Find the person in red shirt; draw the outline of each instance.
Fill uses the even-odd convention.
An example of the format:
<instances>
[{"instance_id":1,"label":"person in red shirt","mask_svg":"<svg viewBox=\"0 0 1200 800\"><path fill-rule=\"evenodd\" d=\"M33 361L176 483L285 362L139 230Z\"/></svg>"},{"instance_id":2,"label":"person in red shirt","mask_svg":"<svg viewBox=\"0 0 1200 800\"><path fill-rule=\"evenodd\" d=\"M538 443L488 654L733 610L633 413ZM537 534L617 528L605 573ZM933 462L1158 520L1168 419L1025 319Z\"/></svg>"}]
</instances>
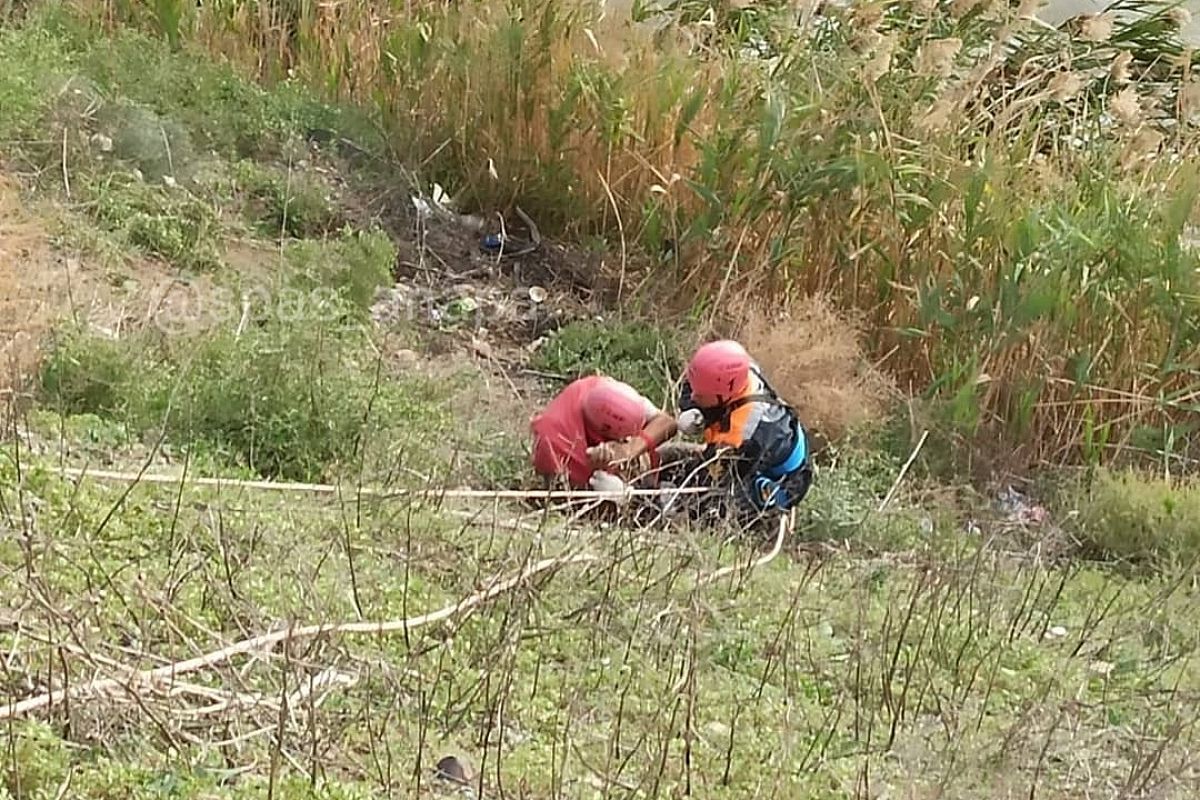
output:
<instances>
[{"instance_id":1,"label":"person in red shirt","mask_svg":"<svg viewBox=\"0 0 1200 800\"><path fill-rule=\"evenodd\" d=\"M530 426L533 439L532 460L535 471L549 480L564 474L573 488L620 492L626 484L618 475L622 469L647 454L652 467L657 465L658 447L676 434L676 420L627 384L607 376L591 375L573 381L540 412L531 419Z\"/></svg>"}]
</instances>

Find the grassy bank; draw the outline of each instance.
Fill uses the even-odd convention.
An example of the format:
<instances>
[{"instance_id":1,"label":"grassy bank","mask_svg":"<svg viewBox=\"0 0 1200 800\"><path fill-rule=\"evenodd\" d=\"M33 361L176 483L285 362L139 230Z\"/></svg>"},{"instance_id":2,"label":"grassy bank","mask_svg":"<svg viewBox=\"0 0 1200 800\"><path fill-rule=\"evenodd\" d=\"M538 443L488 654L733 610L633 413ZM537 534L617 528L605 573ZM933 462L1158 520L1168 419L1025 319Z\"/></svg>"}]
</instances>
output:
<instances>
[{"instance_id":1,"label":"grassy bank","mask_svg":"<svg viewBox=\"0 0 1200 800\"><path fill-rule=\"evenodd\" d=\"M249 653L176 677L177 692L170 696L149 686L100 698L82 697L4 726L0 783L12 798L52 798L69 781L69 796L341 798L447 796L454 788L433 778L433 764L447 754L463 758L483 796L586 797L633 793L649 797L793 795L826 798L932 795L966 798L1111 796L1185 798L1195 791L1196 596L1185 579L1119 577L1097 566L1053 564L1003 553L986 537L967 538L939 522L919 548L875 558L809 553L706 583L703 576L746 559L708 533L595 533L525 516L526 532L504 528L513 517L454 505L306 497L171 487L73 486L52 475L53 464L27 455L17 468L10 448L0 463L4 523L20 535L0 546L0 586L21 629L4 631L6 698L186 659L258 632L304 623L407 618L447 606L541 558L581 553L590 561L562 567L473 611L429 627L380 635L324 635ZM33 506L39 513L22 522L15 509Z\"/></svg>"},{"instance_id":2,"label":"grassy bank","mask_svg":"<svg viewBox=\"0 0 1200 800\"><path fill-rule=\"evenodd\" d=\"M525 420L566 375L599 366L665 398L691 331L584 314L539 343L552 289L517 342L500 336L503 312L526 287L500 270L466 279L422 249L433 272L390 284L411 246L403 229L378 226L359 191L388 166L322 147L342 139L379 144L360 116L323 103L294 81L263 88L190 50L119 28L111 35L52 10L0 33L0 138L5 144L0 209L0 276L17 290L0 296L0 311L22 312L43 351L28 379L0 389L0 799L227 797L288 800L462 796L432 769L447 754L462 758L479 797L737 797L1186 798L1196 797L1197 595L1191 578L1200 548L1200 494L1163 458L1160 480L1114 473L1054 474L1059 495L1044 508L1020 498L1004 509L964 484L927 479L957 455L932 439L905 473L906 437L891 430L857 430L821 451L818 482L778 555L724 529L606 527L572 518L579 506L550 509L441 492L529 481ZM833 336L845 323L819 304L792 318L803 338L766 325L773 375L817 393L812 408L864 397L854 336ZM188 483L183 476L337 482L339 492ZM324 623L366 626L225 652L220 650L252 636ZM545 559L573 556L466 609L460 602ZM162 681L128 681L128 675L209 654ZM58 689L70 697L8 716L7 706ZM394 316L376 316L379 288L408 293ZM430 497L360 495L359 488L432 489ZM369 623L441 612L436 619L374 631ZM81 690L92 680L116 679L116 692ZM63 468L126 474L79 479ZM136 482L140 470L181 482ZM606 230L585 208L573 220ZM966 338L937 345L969 351Z\"/></svg>"},{"instance_id":3,"label":"grassy bank","mask_svg":"<svg viewBox=\"0 0 1200 800\"><path fill-rule=\"evenodd\" d=\"M574 2L383 5L357 0L339 5L83 3L107 23L133 23L181 46L205 48L270 81L293 79L369 110L395 154L471 208L486 212L520 201L546 231L577 237L604 234L610 242L609 270L626 292L728 320L748 296L781 308L794 296L820 289L868 315L874 353L901 383L938 400L937 425L951 441L985 442L1013 464L1110 462L1133 458L1191 464L1197 392L1196 257L1190 241L1198 181L1193 164L1195 89L1173 34L1177 17L1165 12L1134 24L1099 18L1052 32L1026 18L1034 4L884 2L815 14L780 2L724 7L705 23L706 2L677 3L661 35L621 17L603 20ZM1128 1L1115 11L1148 8Z\"/></svg>"},{"instance_id":4,"label":"grassy bank","mask_svg":"<svg viewBox=\"0 0 1200 800\"><path fill-rule=\"evenodd\" d=\"M51 5L32 10L25 25L0 28L0 141L4 142L0 204L0 250L11 257L3 274L5 325L40 349L40 357L12 365L6 337L0 383L10 424L32 405L51 408L64 419L93 418L121 431L119 439L163 447L218 472L302 481L344 479L420 486L451 470L470 480L516 479L509 465L523 430L457 416L477 385L479 370L463 360L439 370L401 368L392 356L418 339L411 319L400 319L387 330L375 329L370 312L378 289L391 285L400 245L351 197L357 173L333 145L323 152L310 133L332 127L344 138L367 129L354 114L321 102L300 86L259 87L213 61L181 54L139 35L101 36L78 16Z\"/></svg>"}]
</instances>

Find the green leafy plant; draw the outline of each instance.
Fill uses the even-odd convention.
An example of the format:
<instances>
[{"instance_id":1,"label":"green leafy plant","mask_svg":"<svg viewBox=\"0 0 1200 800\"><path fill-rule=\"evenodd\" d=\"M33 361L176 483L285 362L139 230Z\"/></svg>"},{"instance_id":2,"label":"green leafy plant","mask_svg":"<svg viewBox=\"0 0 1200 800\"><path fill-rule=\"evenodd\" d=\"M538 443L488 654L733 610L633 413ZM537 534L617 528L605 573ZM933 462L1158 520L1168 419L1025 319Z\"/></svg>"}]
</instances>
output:
<instances>
[{"instance_id":1,"label":"green leafy plant","mask_svg":"<svg viewBox=\"0 0 1200 800\"><path fill-rule=\"evenodd\" d=\"M386 234L378 230L358 231L346 228L335 238L322 241L308 240L291 243L286 252L290 272L287 278L289 284L303 290L311 290L323 287L333 289L362 317L369 308L379 288L390 284L397 255L395 246Z\"/></svg>"},{"instance_id":2,"label":"green leafy plant","mask_svg":"<svg viewBox=\"0 0 1200 800\"><path fill-rule=\"evenodd\" d=\"M674 332L663 330L643 322L611 323L583 321L568 324L556 332L537 352L533 362L539 369L573 378L596 372L606 374L626 382L656 402L666 405L672 402L671 389L681 367L682 357Z\"/></svg>"},{"instance_id":3,"label":"green leafy plant","mask_svg":"<svg viewBox=\"0 0 1200 800\"><path fill-rule=\"evenodd\" d=\"M1077 507L1078 515L1071 526L1087 552L1096 556L1115 559L1143 566L1162 566L1173 563L1188 565L1200 558L1200 485L1188 480L1174 481L1133 471L1112 471L1103 469L1096 472L1091 478L1076 485L1074 494L1066 497Z\"/></svg>"},{"instance_id":4,"label":"green leafy plant","mask_svg":"<svg viewBox=\"0 0 1200 800\"><path fill-rule=\"evenodd\" d=\"M43 366L41 386L49 405L74 413L93 413L121 421L136 432L163 430L169 441L178 445L198 444L262 475L297 480L317 480L330 471L354 470L364 464L375 470L390 468L387 462L403 450L405 459L427 468L440 462L434 444L449 421L438 406L436 386L418 376L394 377L372 362L360 336L316 319L299 325L268 320L241 335L222 331L154 343L139 336L116 343L81 333L62 337Z\"/></svg>"},{"instance_id":5,"label":"green leafy plant","mask_svg":"<svg viewBox=\"0 0 1200 800\"><path fill-rule=\"evenodd\" d=\"M239 197L248 217L253 220L265 235L300 238L319 237L336 230L341 223L340 217L329 200L330 188L302 171L289 173L248 160L241 160L234 167L234 193Z\"/></svg>"},{"instance_id":6,"label":"green leafy plant","mask_svg":"<svg viewBox=\"0 0 1200 800\"><path fill-rule=\"evenodd\" d=\"M113 172L105 176L89 180L85 187L91 199L90 212L99 224L107 230L122 236L132 245L181 267L199 270L215 270L221 265L218 247L219 219L214 208L181 186L150 185L134 174Z\"/></svg>"}]
</instances>

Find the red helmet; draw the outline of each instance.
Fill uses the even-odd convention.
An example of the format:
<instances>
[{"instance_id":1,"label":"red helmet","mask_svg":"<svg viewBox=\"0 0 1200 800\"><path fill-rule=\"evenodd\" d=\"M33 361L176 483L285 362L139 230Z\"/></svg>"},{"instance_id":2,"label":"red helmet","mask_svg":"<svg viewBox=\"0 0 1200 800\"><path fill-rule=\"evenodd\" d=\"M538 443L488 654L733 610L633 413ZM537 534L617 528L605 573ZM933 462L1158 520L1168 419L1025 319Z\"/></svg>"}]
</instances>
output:
<instances>
[{"instance_id":1,"label":"red helmet","mask_svg":"<svg viewBox=\"0 0 1200 800\"><path fill-rule=\"evenodd\" d=\"M737 342L730 340L719 340L704 344L694 354L686 369L686 376L693 395L730 398L739 394L745 390L749 382L751 359L746 350Z\"/></svg>"},{"instance_id":2,"label":"red helmet","mask_svg":"<svg viewBox=\"0 0 1200 800\"><path fill-rule=\"evenodd\" d=\"M597 434L609 440L619 440L634 435L643 428L646 414L644 400L638 392L626 384L610 378L604 378L588 391L583 400L582 411L588 426Z\"/></svg>"}]
</instances>

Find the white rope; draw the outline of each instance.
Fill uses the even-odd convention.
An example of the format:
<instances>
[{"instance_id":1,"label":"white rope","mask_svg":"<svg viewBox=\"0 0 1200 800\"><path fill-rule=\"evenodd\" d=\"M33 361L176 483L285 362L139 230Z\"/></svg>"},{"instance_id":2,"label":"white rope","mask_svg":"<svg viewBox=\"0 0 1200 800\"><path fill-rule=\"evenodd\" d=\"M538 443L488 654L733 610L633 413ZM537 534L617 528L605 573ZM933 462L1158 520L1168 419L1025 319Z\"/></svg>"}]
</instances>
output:
<instances>
[{"instance_id":1,"label":"white rope","mask_svg":"<svg viewBox=\"0 0 1200 800\"><path fill-rule=\"evenodd\" d=\"M65 467L52 467L48 470L62 476L82 480L85 476L97 480L118 482L179 485L180 483L221 488L328 494L341 493L386 498L414 497L496 499L620 499L626 497L653 497L678 494L695 494L707 492L707 487L691 487L679 489L643 489L629 488L623 491L561 490L495 490L430 488L426 489L388 489L329 484L303 483L155 474L144 474Z\"/></svg>"}]
</instances>

